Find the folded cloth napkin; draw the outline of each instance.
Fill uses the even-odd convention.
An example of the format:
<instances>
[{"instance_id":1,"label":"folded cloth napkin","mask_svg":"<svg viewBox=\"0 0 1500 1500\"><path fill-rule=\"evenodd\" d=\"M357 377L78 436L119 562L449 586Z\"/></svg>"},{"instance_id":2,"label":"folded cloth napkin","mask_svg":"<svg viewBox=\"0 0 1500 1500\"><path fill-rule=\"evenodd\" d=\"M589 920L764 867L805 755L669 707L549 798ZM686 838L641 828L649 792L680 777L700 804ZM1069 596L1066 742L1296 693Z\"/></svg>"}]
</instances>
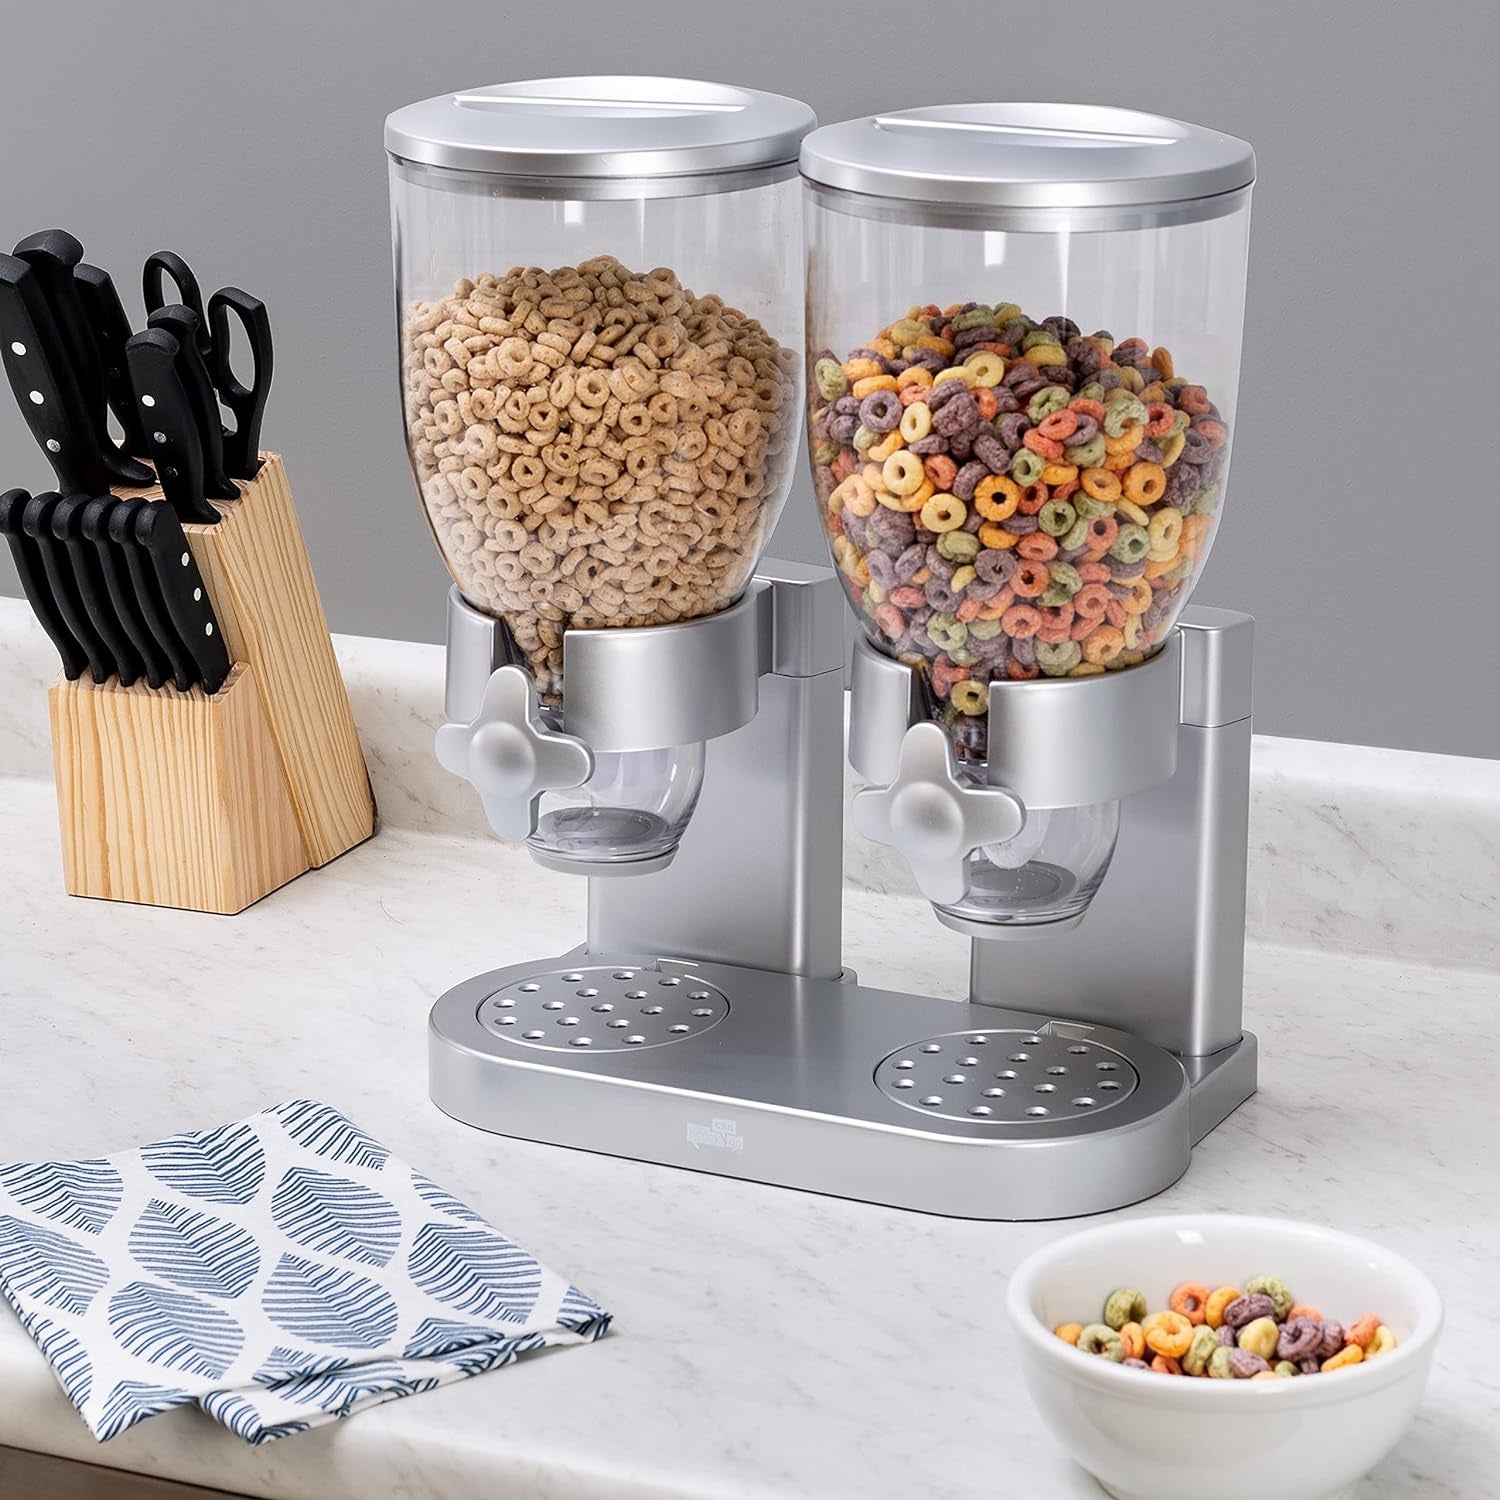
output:
<instances>
[{"instance_id":1,"label":"folded cloth napkin","mask_svg":"<svg viewBox=\"0 0 1500 1500\"><path fill-rule=\"evenodd\" d=\"M611 1315L330 1107L300 1099L211 1131L186 1133L110 1158L0 1166L0 1287L95 1437L103 1440L171 1407L193 1403L256 1445L504 1365L530 1349L597 1340L609 1327Z\"/></svg>"}]
</instances>

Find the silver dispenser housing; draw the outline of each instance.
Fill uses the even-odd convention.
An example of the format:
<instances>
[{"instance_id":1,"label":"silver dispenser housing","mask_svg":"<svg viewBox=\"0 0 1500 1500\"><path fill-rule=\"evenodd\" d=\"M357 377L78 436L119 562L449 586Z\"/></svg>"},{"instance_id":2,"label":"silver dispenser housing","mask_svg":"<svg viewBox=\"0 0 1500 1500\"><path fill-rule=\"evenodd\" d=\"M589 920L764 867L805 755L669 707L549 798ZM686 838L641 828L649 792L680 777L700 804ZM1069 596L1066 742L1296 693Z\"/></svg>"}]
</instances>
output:
<instances>
[{"instance_id":1,"label":"silver dispenser housing","mask_svg":"<svg viewBox=\"0 0 1500 1500\"><path fill-rule=\"evenodd\" d=\"M568 740L561 753L495 623L452 596L445 762L472 777L506 826L522 832L549 777L578 775L597 746L708 739L703 795L673 860L622 878L618 868L590 878L588 940L573 952L476 976L436 1003L429 1028L430 1093L448 1114L503 1134L949 1215L1000 1220L1063 1217L1121 1206L1159 1192L1186 1171L1193 1145L1254 1090L1256 1042L1240 1028L1251 621L1222 611L1188 610L1168 648L1144 667L1052 697L991 694L991 785L972 784L952 765L943 732L925 720L912 670L860 648L852 682L850 758L874 782L865 805L906 806L882 826L931 880L935 867L962 868L969 834L1002 835L1040 792L1050 738L1083 714L1115 727L1113 770L1092 789L1121 796L1120 836L1111 868L1083 919L1024 942L972 937L970 995L965 1002L866 988L841 968L843 734L842 593L829 570L766 562L739 605L719 616L646 630L571 632L564 644ZM1128 893L1135 879L1151 883L1153 925L1133 922Z\"/></svg>"}]
</instances>

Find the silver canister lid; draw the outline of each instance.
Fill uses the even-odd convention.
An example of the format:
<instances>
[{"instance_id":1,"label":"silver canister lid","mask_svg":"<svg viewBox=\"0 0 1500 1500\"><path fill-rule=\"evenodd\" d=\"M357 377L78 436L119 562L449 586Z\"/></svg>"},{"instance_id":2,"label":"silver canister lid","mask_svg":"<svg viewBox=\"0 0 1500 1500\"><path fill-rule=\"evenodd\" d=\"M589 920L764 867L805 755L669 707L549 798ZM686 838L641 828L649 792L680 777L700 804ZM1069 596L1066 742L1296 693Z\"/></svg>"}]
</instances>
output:
<instances>
[{"instance_id":1,"label":"silver canister lid","mask_svg":"<svg viewBox=\"0 0 1500 1500\"><path fill-rule=\"evenodd\" d=\"M509 82L442 95L400 108L385 120L385 148L393 158L434 167L517 177L566 178L663 178L725 173L795 163L802 138L817 124L808 105L784 96L711 82L645 76L581 76Z\"/></svg>"},{"instance_id":2,"label":"silver canister lid","mask_svg":"<svg viewBox=\"0 0 1500 1500\"><path fill-rule=\"evenodd\" d=\"M1154 114L1104 106L1045 103L978 103L933 106L865 117L819 128L804 139L800 159L801 174L812 183L842 192L918 204L1011 210L1111 210L1207 199L1249 186L1255 175L1254 152L1247 142L1226 134Z\"/></svg>"}]
</instances>

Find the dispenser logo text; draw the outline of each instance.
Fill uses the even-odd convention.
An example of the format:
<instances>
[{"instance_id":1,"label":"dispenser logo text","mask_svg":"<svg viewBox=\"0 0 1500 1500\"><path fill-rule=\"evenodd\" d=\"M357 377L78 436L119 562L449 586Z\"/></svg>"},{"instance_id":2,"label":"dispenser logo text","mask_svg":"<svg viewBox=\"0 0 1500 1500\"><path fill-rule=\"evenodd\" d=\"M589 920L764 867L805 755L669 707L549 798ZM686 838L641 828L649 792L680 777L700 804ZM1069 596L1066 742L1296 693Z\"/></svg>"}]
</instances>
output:
<instances>
[{"instance_id":1,"label":"dispenser logo text","mask_svg":"<svg viewBox=\"0 0 1500 1500\"><path fill-rule=\"evenodd\" d=\"M737 1121L721 1118L715 1118L707 1125L688 1122L687 1127L687 1142L696 1149L705 1147L740 1152L744 1147L744 1138L738 1134Z\"/></svg>"}]
</instances>

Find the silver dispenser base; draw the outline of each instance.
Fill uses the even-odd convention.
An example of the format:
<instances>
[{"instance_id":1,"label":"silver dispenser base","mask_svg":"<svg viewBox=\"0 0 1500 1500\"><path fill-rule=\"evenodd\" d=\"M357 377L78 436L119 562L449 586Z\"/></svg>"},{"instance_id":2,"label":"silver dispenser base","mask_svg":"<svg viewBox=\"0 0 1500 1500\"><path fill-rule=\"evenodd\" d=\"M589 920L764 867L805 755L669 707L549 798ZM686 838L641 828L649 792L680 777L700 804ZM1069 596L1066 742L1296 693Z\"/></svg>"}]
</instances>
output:
<instances>
[{"instance_id":1,"label":"silver dispenser base","mask_svg":"<svg viewBox=\"0 0 1500 1500\"><path fill-rule=\"evenodd\" d=\"M1162 1192L1187 1170L1192 1146L1255 1091L1256 1041L1252 1034L1186 1070L1172 1053L1122 1031L1009 1010L722 964L579 951L496 970L451 988L432 1009L429 1032L430 1097L448 1114L478 1128L524 1139L955 1217L996 1220L1058 1219L1117 1208Z\"/></svg>"},{"instance_id":2,"label":"silver dispenser base","mask_svg":"<svg viewBox=\"0 0 1500 1500\"><path fill-rule=\"evenodd\" d=\"M429 1024L429 1086L435 1104L470 1125L515 1137L901 1207L976 1219L1051 1219L1114 1209L1163 1191L1187 1170L1191 1147L1255 1090L1256 1040L1240 1028L1252 622L1224 611L1187 610L1162 658L1103 684L1032 683L990 696L991 777L1024 783L1035 806L1066 805L1069 796L1123 797L1121 844L1088 920L1053 942L974 941L969 1004L866 988L841 971L843 596L829 570L765 562L739 605L702 621L622 631L567 631L564 647L568 732L597 751L708 741L703 795L675 859L654 874L590 880L588 943L574 952L501 969L461 983L436 1002ZM469 764L476 730L500 724L524 753L501 759L475 782L523 833L533 825L537 788L574 782L511 774L573 752L531 721L532 693L519 720L488 699L510 657L499 625L451 596L447 713ZM881 787L900 771L903 738L927 716L910 669L861 647L855 654L849 757L867 780ZM1153 923L1138 926L1132 891L1152 891ZM1058 765L1069 769L1062 789L1035 778Z\"/></svg>"}]
</instances>

